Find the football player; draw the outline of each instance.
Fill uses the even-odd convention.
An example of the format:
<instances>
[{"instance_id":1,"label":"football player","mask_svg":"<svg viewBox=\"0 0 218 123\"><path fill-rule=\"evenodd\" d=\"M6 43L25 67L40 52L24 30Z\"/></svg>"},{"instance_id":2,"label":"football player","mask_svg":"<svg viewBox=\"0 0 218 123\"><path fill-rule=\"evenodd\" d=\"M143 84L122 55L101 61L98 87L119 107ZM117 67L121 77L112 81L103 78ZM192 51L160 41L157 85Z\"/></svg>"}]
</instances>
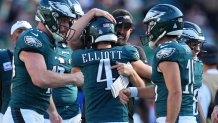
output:
<instances>
[{"instance_id":1,"label":"football player","mask_svg":"<svg viewBox=\"0 0 218 123\"><path fill-rule=\"evenodd\" d=\"M115 19L117 22L118 23L115 29L116 31L122 33L122 37L120 34L118 37L118 43L117 41L116 45L127 45L127 41L131 32L133 28L133 24L131 14L125 10L123 10L121 9L114 13L111 14L114 15ZM145 79L150 79L151 77L151 67L147 65L143 64L141 64L139 68L136 69L138 70L137 72L141 74ZM146 59L143 49L142 49L139 47L137 47L138 51L141 51L139 52L140 60L141 58L143 62L147 60ZM143 83L136 82L132 84L135 86L143 87L146 85ZM125 29L122 28L121 30L120 26L122 25L125 25ZM78 23L82 23L79 21L78 21L77 26L81 24L78 24ZM117 18L118 16L122 17L118 19ZM85 118L84 114L82 118L85 119ZM128 16L127 17L127 18L124 17ZM84 101L83 103L85 103ZM130 110L132 110L131 108ZM145 73L147 74L144 74ZM83 121L84 123L84 120Z\"/></svg>"},{"instance_id":2,"label":"football player","mask_svg":"<svg viewBox=\"0 0 218 123\"><path fill-rule=\"evenodd\" d=\"M128 45L122 46L114 46L117 41L117 36L116 36L114 23L107 19L103 17L94 17L91 21L86 28L83 34L83 39L85 43L89 46L90 44L90 49L80 49L73 52L72 57L72 63L73 69L78 69L82 71L84 75L84 82L83 89L85 97L85 110L86 122L93 122L98 123L96 122L124 123L128 123L128 109L127 105L120 104L119 98L113 98L111 91L111 86L115 80L119 77L119 73L122 73L123 76L128 76L132 82L139 81L143 84L143 81L132 68L127 71L123 69L119 69L126 63L131 62L133 69L136 64L143 64L141 60L139 60L139 56L136 48L132 46Z\"/></svg>"},{"instance_id":3,"label":"football player","mask_svg":"<svg viewBox=\"0 0 218 123\"><path fill-rule=\"evenodd\" d=\"M12 123L16 122L21 123L44 123L44 118L43 116L47 109L50 117L56 118L60 121L61 119L55 109L49 106L51 92L50 88L59 87L63 86L67 84L79 85L83 84L83 75L80 71L73 74L62 74L56 73L57 69L55 66L57 65L56 61L55 52L55 41L61 41L66 40L68 37L67 33L72 30L68 27L70 27L72 23L72 19L75 19L77 15L74 11L75 9L73 5L71 0L64 0L60 1L54 0L42 0L39 2L39 6L36 13L36 20L39 21L37 28L28 29L21 34L17 41L16 46L14 51L14 55L15 73L12 82L13 86L12 89L12 93L9 106L3 118L3 122Z\"/></svg>"},{"instance_id":4,"label":"football player","mask_svg":"<svg viewBox=\"0 0 218 123\"><path fill-rule=\"evenodd\" d=\"M206 123L206 120L204 116L200 102L198 100L199 90L202 85L203 64L203 63L198 57L199 52L200 54L200 46L205 40L205 38L199 26L191 22L187 21L184 22L183 32L182 36L178 39L181 40L183 42L185 42L190 48L192 52L193 61L194 67L194 92L194 98L193 111L195 118L196 116L197 123Z\"/></svg>"},{"instance_id":5,"label":"football player","mask_svg":"<svg viewBox=\"0 0 218 123\"><path fill-rule=\"evenodd\" d=\"M12 60L13 52L8 49L0 49L0 84L1 88L0 97L1 95L0 100L1 100L0 103L1 110L0 115L0 121L2 121L2 117L6 110L8 106L11 94L11 87L12 69L13 65L12 64ZM16 24L15 22L11 28L11 40L13 45L15 46L15 44L19 36L23 31L27 29L32 28L32 26L28 23L30 22L24 21L17 21Z\"/></svg>"},{"instance_id":6,"label":"football player","mask_svg":"<svg viewBox=\"0 0 218 123\"><path fill-rule=\"evenodd\" d=\"M52 95L57 111L62 118L64 120L61 122L66 123L80 123L81 119L81 115L78 102L77 103L78 88L75 86L71 84L67 84L67 85L61 87L55 88L52 89ZM56 50L55 49L58 65L54 67L56 67L57 71L58 72L62 74L65 73L71 73L71 57L72 51L70 47L68 45L66 41L62 41L57 43ZM80 17L84 14L80 5L77 0L72 0L73 3L74 1L73 5L76 9L74 11L77 15L77 17L73 20L74 22ZM46 114L44 115L45 119L45 123L50 123L49 116L50 115Z\"/></svg>"},{"instance_id":7,"label":"football player","mask_svg":"<svg viewBox=\"0 0 218 123\"><path fill-rule=\"evenodd\" d=\"M149 41L149 47L155 49L155 52L152 67L152 80L156 86L143 88L138 89L134 87L122 90L119 95L121 101L125 104L128 100L129 96L137 96L147 98L152 98L154 91L155 93L155 102L156 122L161 123L166 123L185 122L196 123L196 118L194 117L193 110L194 97L193 94L193 85L194 79L192 74L193 68L192 53L188 45L181 45L177 42L177 38L182 35L183 29L183 15L181 11L177 7L167 4L158 4L151 8L146 15L143 21L147 26L146 30L146 34ZM149 88L151 92L148 93Z\"/></svg>"},{"instance_id":8,"label":"football player","mask_svg":"<svg viewBox=\"0 0 218 123\"><path fill-rule=\"evenodd\" d=\"M84 46L83 42L80 41L82 33L84 29L93 17L99 16L103 16L110 20L112 22L116 22L116 21L111 14L106 11L100 9L94 8L90 10L79 19L72 25L72 29L75 30L70 32L70 34L69 32L70 38L67 39L68 42L72 50L76 50L79 49L84 48ZM84 121L85 120L81 121L84 122Z\"/></svg>"}]
</instances>

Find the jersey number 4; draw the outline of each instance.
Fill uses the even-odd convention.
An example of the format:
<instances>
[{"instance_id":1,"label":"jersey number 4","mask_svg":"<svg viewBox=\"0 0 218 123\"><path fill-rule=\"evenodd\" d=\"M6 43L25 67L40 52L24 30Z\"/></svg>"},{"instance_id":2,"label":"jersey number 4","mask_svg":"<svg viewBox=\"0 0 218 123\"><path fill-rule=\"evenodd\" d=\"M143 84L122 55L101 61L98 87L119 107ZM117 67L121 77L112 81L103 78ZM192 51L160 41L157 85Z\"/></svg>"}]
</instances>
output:
<instances>
[{"instance_id":1,"label":"jersey number 4","mask_svg":"<svg viewBox=\"0 0 218 123\"><path fill-rule=\"evenodd\" d=\"M97 82L107 82L107 88L106 86L105 90L110 90L111 88L111 86L113 82L113 80L114 80L116 79L112 77L112 72L110 63L110 59L101 59L98 67L97 80ZM106 77L105 79L102 79L103 70L104 70Z\"/></svg>"}]
</instances>

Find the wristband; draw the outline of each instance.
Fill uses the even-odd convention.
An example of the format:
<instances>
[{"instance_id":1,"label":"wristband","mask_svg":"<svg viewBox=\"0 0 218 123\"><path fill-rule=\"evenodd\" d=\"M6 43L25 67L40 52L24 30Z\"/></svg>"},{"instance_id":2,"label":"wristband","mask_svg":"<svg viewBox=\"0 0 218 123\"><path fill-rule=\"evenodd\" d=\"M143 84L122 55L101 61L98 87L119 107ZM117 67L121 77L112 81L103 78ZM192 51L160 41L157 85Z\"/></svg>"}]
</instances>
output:
<instances>
[{"instance_id":1,"label":"wristband","mask_svg":"<svg viewBox=\"0 0 218 123\"><path fill-rule=\"evenodd\" d=\"M131 97L137 97L138 93L138 89L135 87L129 87L131 95Z\"/></svg>"}]
</instances>

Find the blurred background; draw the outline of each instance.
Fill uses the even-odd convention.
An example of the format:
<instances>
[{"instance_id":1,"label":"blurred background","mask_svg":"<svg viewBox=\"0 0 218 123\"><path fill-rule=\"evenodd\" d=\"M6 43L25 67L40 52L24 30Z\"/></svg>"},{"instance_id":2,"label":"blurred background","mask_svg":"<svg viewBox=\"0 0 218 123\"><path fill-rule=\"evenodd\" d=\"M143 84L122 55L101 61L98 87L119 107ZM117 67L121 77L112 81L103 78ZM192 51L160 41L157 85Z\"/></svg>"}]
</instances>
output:
<instances>
[{"instance_id":1,"label":"blurred background","mask_svg":"<svg viewBox=\"0 0 218 123\"><path fill-rule=\"evenodd\" d=\"M139 35L142 35L144 33L142 21L147 10L154 5L160 3L168 3L176 6L181 9L184 14L186 20L193 22L199 25L203 30L207 42L212 43L218 44L218 9L217 4L218 6L218 0L79 0L79 1L85 13L91 8L95 7L106 10L110 12L118 8L122 8L126 9L131 12L133 16L135 29L132 34L130 41L131 42L138 45L141 45L139 39ZM34 27L37 24L34 18L37 6L39 0L0 0L0 48L12 48L10 40L10 29L13 24L18 20L25 20L30 22Z\"/></svg>"}]
</instances>

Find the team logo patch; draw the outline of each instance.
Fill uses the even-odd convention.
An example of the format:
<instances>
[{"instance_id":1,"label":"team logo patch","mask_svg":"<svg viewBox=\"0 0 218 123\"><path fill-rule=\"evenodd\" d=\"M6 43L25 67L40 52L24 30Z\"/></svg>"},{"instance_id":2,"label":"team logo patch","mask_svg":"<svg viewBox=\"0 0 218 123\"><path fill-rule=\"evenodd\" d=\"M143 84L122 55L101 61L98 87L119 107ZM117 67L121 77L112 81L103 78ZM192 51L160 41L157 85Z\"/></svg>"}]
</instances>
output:
<instances>
[{"instance_id":1,"label":"team logo patch","mask_svg":"<svg viewBox=\"0 0 218 123\"><path fill-rule=\"evenodd\" d=\"M26 36L25 35L24 40L27 45L38 47L42 47L42 45L41 41L40 41L36 38L32 36Z\"/></svg>"},{"instance_id":2,"label":"team logo patch","mask_svg":"<svg viewBox=\"0 0 218 123\"><path fill-rule=\"evenodd\" d=\"M166 12L156 11L149 11L143 21L143 22L147 22L147 21L160 18L161 16L166 14Z\"/></svg>"},{"instance_id":3,"label":"team logo patch","mask_svg":"<svg viewBox=\"0 0 218 123\"><path fill-rule=\"evenodd\" d=\"M3 63L3 65L4 71L8 71L13 69L12 68L11 62L7 62Z\"/></svg>"},{"instance_id":4,"label":"team logo patch","mask_svg":"<svg viewBox=\"0 0 218 123\"><path fill-rule=\"evenodd\" d=\"M165 48L161 49L161 50L157 52L156 57L156 58L160 59L169 57L175 52L175 48Z\"/></svg>"}]
</instances>

